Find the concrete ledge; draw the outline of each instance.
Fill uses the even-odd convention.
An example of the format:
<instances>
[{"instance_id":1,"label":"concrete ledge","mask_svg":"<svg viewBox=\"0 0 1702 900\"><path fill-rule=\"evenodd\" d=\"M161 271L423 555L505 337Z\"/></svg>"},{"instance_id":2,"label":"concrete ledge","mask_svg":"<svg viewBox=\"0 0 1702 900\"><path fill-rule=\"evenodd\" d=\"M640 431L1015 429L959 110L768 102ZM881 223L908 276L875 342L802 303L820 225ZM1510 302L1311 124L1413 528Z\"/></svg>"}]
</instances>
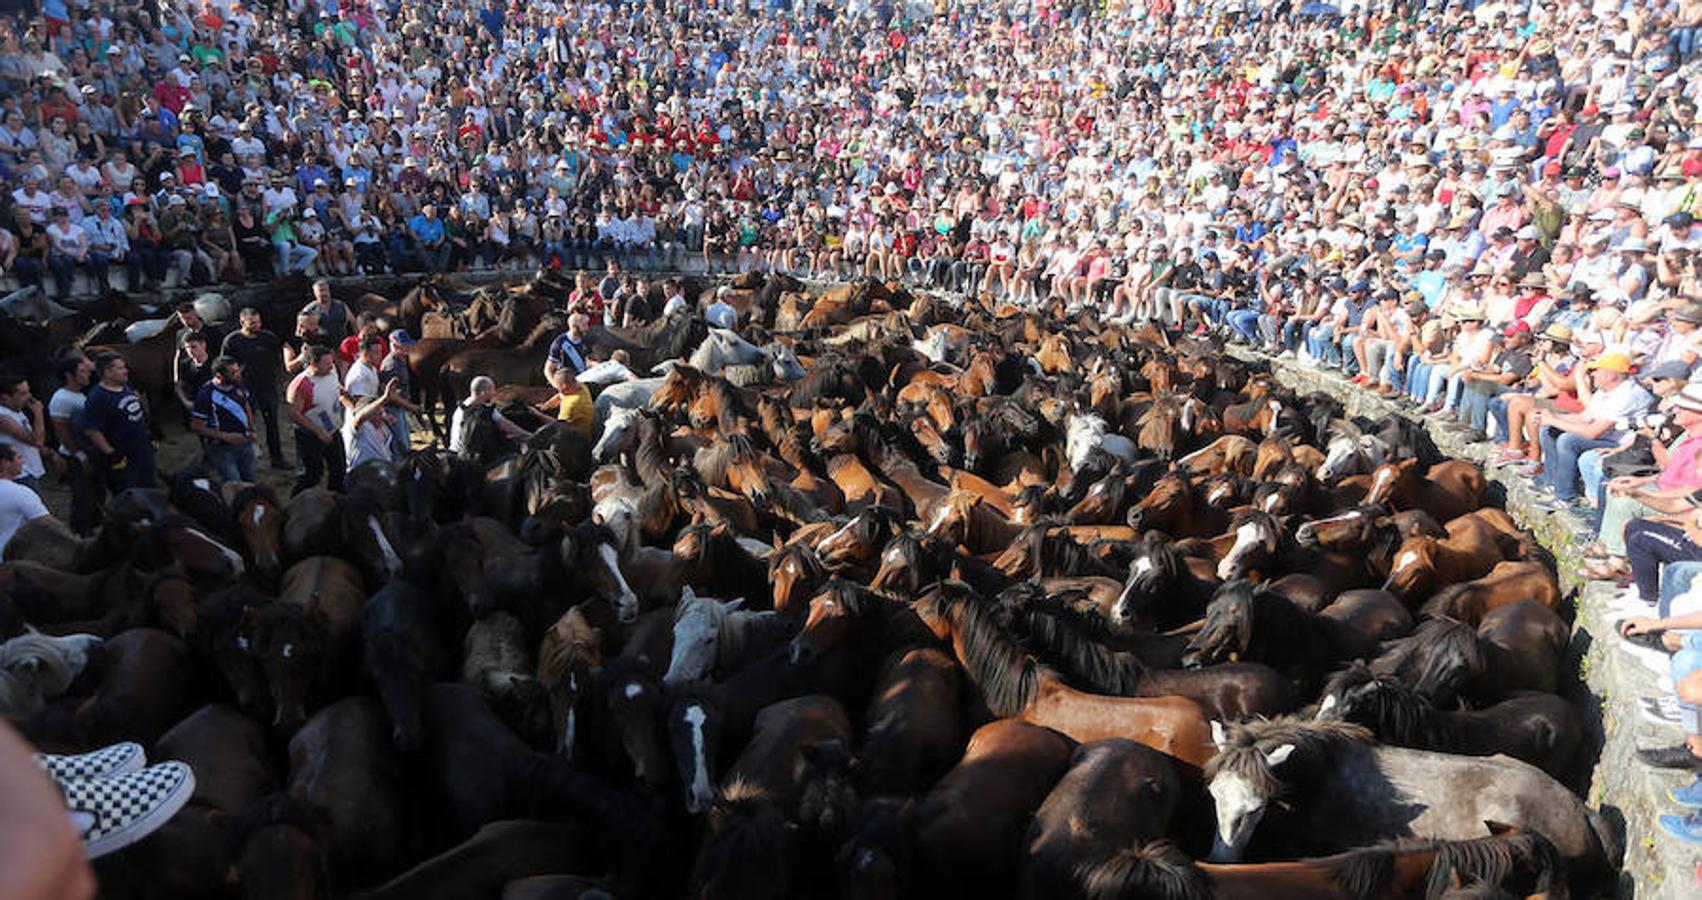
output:
<instances>
[{"instance_id":1,"label":"concrete ledge","mask_svg":"<svg viewBox=\"0 0 1702 900\"><path fill-rule=\"evenodd\" d=\"M1390 413L1423 423L1443 454L1479 463L1491 485L1492 496L1555 557L1559 578L1575 602L1571 663L1579 677L1564 691L1579 709L1592 738L1593 755L1579 764L1570 783L1611 819L1623 817L1626 852L1619 897L1676 900L1702 896L1694 873L1702 852L1682 845L1657 829L1656 815L1681 811L1666 796L1667 791L1690 781L1689 774L1646 767L1634 758L1635 748L1673 745L1683 738L1679 731L1646 722L1637 712L1638 699L1658 695L1657 676L1628 654L1616 651L1613 617L1606 604L1614 589L1606 582L1580 582L1575 573L1584 562L1577 552L1591 537L1590 523L1572 514L1546 511L1535 504L1538 496L1526 478L1487 463L1491 443L1465 443L1462 431L1442 427L1441 417L1423 416L1355 385L1332 371L1231 347L1231 354L1268 363L1281 383L1299 392L1321 391L1343 402L1349 414L1377 418Z\"/></svg>"}]
</instances>

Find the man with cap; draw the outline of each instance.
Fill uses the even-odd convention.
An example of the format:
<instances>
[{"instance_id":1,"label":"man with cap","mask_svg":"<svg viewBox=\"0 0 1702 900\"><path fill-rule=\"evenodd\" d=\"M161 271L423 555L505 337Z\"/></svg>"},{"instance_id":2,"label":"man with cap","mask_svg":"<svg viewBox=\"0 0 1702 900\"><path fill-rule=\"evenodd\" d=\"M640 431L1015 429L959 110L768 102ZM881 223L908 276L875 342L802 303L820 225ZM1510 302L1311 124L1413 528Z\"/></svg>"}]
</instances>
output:
<instances>
[{"instance_id":1,"label":"man with cap","mask_svg":"<svg viewBox=\"0 0 1702 900\"><path fill-rule=\"evenodd\" d=\"M420 415L424 410L409 399L412 395L409 364L409 352L415 341L408 331L399 328L389 332L387 352L380 364L378 372L380 383L387 384L394 382L398 385L397 399L391 412L392 420L392 444L397 453L406 453L411 447L411 436L410 415Z\"/></svg>"},{"instance_id":2,"label":"man with cap","mask_svg":"<svg viewBox=\"0 0 1702 900\"><path fill-rule=\"evenodd\" d=\"M1653 398L1631 377L1633 370L1630 358L1622 352L1609 352L1587 363L1583 370L1574 369L1574 377L1583 411L1575 414L1541 410L1532 412L1532 421L1538 432L1540 455L1538 462L1522 470L1522 474L1536 476L1538 488L1552 496L1557 504L1572 505L1578 498L1578 458L1590 449L1615 446L1651 404Z\"/></svg>"}]
</instances>

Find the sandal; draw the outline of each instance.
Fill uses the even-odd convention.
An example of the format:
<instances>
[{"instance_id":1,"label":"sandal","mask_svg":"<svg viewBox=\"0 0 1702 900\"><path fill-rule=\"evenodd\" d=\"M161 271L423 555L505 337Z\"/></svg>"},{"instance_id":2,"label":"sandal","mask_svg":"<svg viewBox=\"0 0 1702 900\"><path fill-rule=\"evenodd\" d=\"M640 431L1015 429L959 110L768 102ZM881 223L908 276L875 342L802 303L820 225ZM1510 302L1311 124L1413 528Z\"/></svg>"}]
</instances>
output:
<instances>
[{"instance_id":1,"label":"sandal","mask_svg":"<svg viewBox=\"0 0 1702 900\"><path fill-rule=\"evenodd\" d=\"M1591 560L1605 560L1609 558L1609 554L1604 545L1599 541L1593 541L1583 546L1579 551L1580 555L1585 558Z\"/></svg>"}]
</instances>

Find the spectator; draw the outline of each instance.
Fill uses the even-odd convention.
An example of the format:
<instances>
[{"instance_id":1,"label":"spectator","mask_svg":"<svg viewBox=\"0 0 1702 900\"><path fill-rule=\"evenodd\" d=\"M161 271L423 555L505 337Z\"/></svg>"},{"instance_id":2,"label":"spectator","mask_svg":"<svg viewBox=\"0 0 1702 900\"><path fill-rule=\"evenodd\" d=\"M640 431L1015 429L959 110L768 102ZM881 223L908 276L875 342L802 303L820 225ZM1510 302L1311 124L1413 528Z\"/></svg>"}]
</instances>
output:
<instances>
[{"instance_id":1,"label":"spectator","mask_svg":"<svg viewBox=\"0 0 1702 900\"><path fill-rule=\"evenodd\" d=\"M20 462L20 470L11 476L14 482L40 492L40 479L47 474L42 451L52 452L43 407L39 400L33 397L28 380L15 376L0 376L0 445L12 447Z\"/></svg>"},{"instance_id":2,"label":"spectator","mask_svg":"<svg viewBox=\"0 0 1702 900\"><path fill-rule=\"evenodd\" d=\"M182 348L183 352L174 366L174 396L180 406L183 419L186 423L191 420L195 399L199 392L213 377L213 362L205 333L193 332L188 335Z\"/></svg>"},{"instance_id":3,"label":"spectator","mask_svg":"<svg viewBox=\"0 0 1702 900\"><path fill-rule=\"evenodd\" d=\"M254 416L248 392L242 387L242 368L240 363L229 357L220 356L212 362L212 378L198 390L194 398L190 428L201 440L209 468L223 481L254 482L256 459Z\"/></svg>"},{"instance_id":4,"label":"spectator","mask_svg":"<svg viewBox=\"0 0 1702 900\"><path fill-rule=\"evenodd\" d=\"M83 413L83 436L100 456L100 466L108 491L115 495L131 488L152 487L155 483L155 462L148 411L144 400L129 384L128 363L121 354L107 352L94 360L98 381L88 392Z\"/></svg>"},{"instance_id":5,"label":"spectator","mask_svg":"<svg viewBox=\"0 0 1702 900\"><path fill-rule=\"evenodd\" d=\"M1533 424L1538 430L1541 456L1538 462L1524 470L1523 474L1536 477L1538 488L1550 494L1557 504L1571 505L1578 496L1578 457L1587 450L1614 445L1619 437L1648 407L1652 398L1631 377L1631 362L1624 353L1606 353L1574 372L1579 398L1585 407L1577 414L1537 410L1532 413Z\"/></svg>"},{"instance_id":6,"label":"spectator","mask_svg":"<svg viewBox=\"0 0 1702 900\"><path fill-rule=\"evenodd\" d=\"M18 481L23 465L22 457L13 444L0 443L0 555L20 527L31 522L51 520L49 512L36 491Z\"/></svg>"}]
</instances>

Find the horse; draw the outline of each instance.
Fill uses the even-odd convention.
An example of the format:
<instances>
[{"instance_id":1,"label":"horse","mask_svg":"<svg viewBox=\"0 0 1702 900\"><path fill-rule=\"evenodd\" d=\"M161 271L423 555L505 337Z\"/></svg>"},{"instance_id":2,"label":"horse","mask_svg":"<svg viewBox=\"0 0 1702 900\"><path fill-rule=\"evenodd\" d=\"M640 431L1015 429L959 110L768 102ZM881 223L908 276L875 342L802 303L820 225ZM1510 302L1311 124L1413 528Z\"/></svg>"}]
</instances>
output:
<instances>
[{"instance_id":1,"label":"horse","mask_svg":"<svg viewBox=\"0 0 1702 900\"><path fill-rule=\"evenodd\" d=\"M1181 696L1194 701L1213 719L1238 719L1258 715L1268 716L1291 712L1301 701L1291 682L1271 667L1255 663L1224 663L1200 669L1161 668L1145 662L1138 647L1113 638L1101 639L1073 618L1032 602L1031 585L1019 585L997 598L1000 619L1009 619L1008 632L1060 671L1074 686L1102 694L1131 697Z\"/></svg>"},{"instance_id":2,"label":"horse","mask_svg":"<svg viewBox=\"0 0 1702 900\"><path fill-rule=\"evenodd\" d=\"M1440 538L1424 535L1408 538L1397 547L1384 588L1407 602L1429 596L1442 587L1472 580L1486 575L1510 554L1519 552L1516 540L1472 513L1448 522L1446 538Z\"/></svg>"},{"instance_id":3,"label":"horse","mask_svg":"<svg viewBox=\"0 0 1702 900\"><path fill-rule=\"evenodd\" d=\"M1204 716L1197 703L1180 697L1122 698L1085 693L1069 687L1056 671L1044 665L1000 631L986 611L968 595L966 586L947 583L937 586L916 603L916 612L938 638L951 640L955 654L995 715L1010 716L1053 728L1079 741L1111 737L1128 737L1195 765L1202 765L1209 756Z\"/></svg>"},{"instance_id":4,"label":"horse","mask_svg":"<svg viewBox=\"0 0 1702 900\"><path fill-rule=\"evenodd\" d=\"M523 624L514 615L499 612L474 622L465 632L460 677L462 682L478 688L492 708L520 736L534 747L549 747L554 737L547 692L536 678Z\"/></svg>"},{"instance_id":5,"label":"horse","mask_svg":"<svg viewBox=\"0 0 1702 900\"><path fill-rule=\"evenodd\" d=\"M808 601L826 582L828 576L827 569L815 549L807 543L799 542L781 544L777 541L774 550L768 558L767 579L772 586L771 601L773 609L785 616L793 616L805 609Z\"/></svg>"},{"instance_id":6,"label":"horse","mask_svg":"<svg viewBox=\"0 0 1702 900\"><path fill-rule=\"evenodd\" d=\"M1561 783L1529 764L1504 757L1471 757L1375 745L1361 726L1336 721L1307 721L1286 717L1227 726L1213 724L1213 738L1219 750L1204 772L1218 817L1212 862L1238 862L1259 828L1304 853L1331 852L1370 841L1412 836L1430 839L1461 840L1478 836L1485 821L1498 821L1549 837L1574 874L1618 867L1621 851L1598 815ZM1279 797L1293 798L1288 804L1272 804ZM1473 785L1472 791L1457 790L1461 784Z\"/></svg>"},{"instance_id":7,"label":"horse","mask_svg":"<svg viewBox=\"0 0 1702 900\"><path fill-rule=\"evenodd\" d=\"M921 895L939 894L968 896L1006 892L1016 878L1023 838L1030 818L1070 766L1075 748L1074 742L1053 730L1013 719L999 719L974 731L960 760L917 801L912 816L916 862L914 875Z\"/></svg>"},{"instance_id":8,"label":"horse","mask_svg":"<svg viewBox=\"0 0 1702 900\"><path fill-rule=\"evenodd\" d=\"M101 642L98 671L99 681L91 695L79 698L80 690L52 702L32 719L20 723L20 731L41 749L55 753L129 740L149 746L170 728L204 703L208 685L186 644L174 634L146 627L126 630Z\"/></svg>"},{"instance_id":9,"label":"horse","mask_svg":"<svg viewBox=\"0 0 1702 900\"><path fill-rule=\"evenodd\" d=\"M592 851L584 828L571 824L510 820L482 825L471 837L393 877L378 887L353 895L358 900L450 900L478 896L502 896L507 900L513 892L511 884L526 884L542 876L594 870L608 862Z\"/></svg>"},{"instance_id":10,"label":"horse","mask_svg":"<svg viewBox=\"0 0 1702 900\"><path fill-rule=\"evenodd\" d=\"M547 691L556 740L554 752L571 760L575 754L582 698L590 696L584 691L592 684L593 673L602 666L602 632L588 620L584 605L569 609L545 631L538 650L536 678Z\"/></svg>"},{"instance_id":11,"label":"horse","mask_svg":"<svg viewBox=\"0 0 1702 900\"><path fill-rule=\"evenodd\" d=\"M1203 577L1191 566L1191 558L1183 556L1172 542L1159 532L1148 532L1135 546L1123 586L1109 612L1110 623L1122 627L1130 627L1142 624L1192 621L1204 610L1214 591L1214 583L1209 574Z\"/></svg>"},{"instance_id":12,"label":"horse","mask_svg":"<svg viewBox=\"0 0 1702 900\"><path fill-rule=\"evenodd\" d=\"M444 674L453 651L443 636L466 628L466 617L452 614L453 603L434 604L430 595L408 578L396 578L379 590L360 609L362 659L367 675L372 679L392 728L392 739L397 750L412 751L420 742L420 702L425 687Z\"/></svg>"},{"instance_id":13,"label":"horse","mask_svg":"<svg viewBox=\"0 0 1702 900\"><path fill-rule=\"evenodd\" d=\"M1390 745L1477 756L1503 754L1530 763L1558 779L1567 774L1582 738L1582 728L1570 703L1554 694L1523 693L1479 710L1452 711L1436 708L1427 698L1395 676L1375 673L1367 665L1357 662L1329 678L1317 716L1363 724L1376 737Z\"/></svg>"},{"instance_id":14,"label":"horse","mask_svg":"<svg viewBox=\"0 0 1702 900\"><path fill-rule=\"evenodd\" d=\"M1537 832L1522 832L1499 823L1488 823L1490 836L1457 841L1395 840L1319 858L1275 862L1232 864L1200 863L1198 867L1210 881L1210 896L1223 900L1284 900L1291 897L1325 900L1357 900L1370 897L1433 898L1452 896L1449 890L1461 881L1517 887L1519 896L1566 897L1565 867L1551 841Z\"/></svg>"},{"instance_id":15,"label":"horse","mask_svg":"<svg viewBox=\"0 0 1702 900\"><path fill-rule=\"evenodd\" d=\"M672 653L662 682L667 686L711 678L726 679L748 656L761 657L783 642L786 624L775 611L742 610L742 597L725 603L709 597L699 597L687 586L675 610Z\"/></svg>"},{"instance_id":16,"label":"horse","mask_svg":"<svg viewBox=\"0 0 1702 900\"><path fill-rule=\"evenodd\" d=\"M1189 643L1185 662L1194 666L1226 661L1255 661L1265 663L1306 685L1315 684L1341 661L1369 656L1377 645L1375 638L1338 620L1302 610L1282 596L1239 579L1222 585L1208 606L1203 626Z\"/></svg>"},{"instance_id":17,"label":"horse","mask_svg":"<svg viewBox=\"0 0 1702 900\"><path fill-rule=\"evenodd\" d=\"M864 734L857 750L857 783L863 794L875 796L913 796L937 780L956 761L963 744L957 664L950 656L933 647L913 647L892 652L883 663L864 722Z\"/></svg>"},{"instance_id":18,"label":"horse","mask_svg":"<svg viewBox=\"0 0 1702 900\"><path fill-rule=\"evenodd\" d=\"M367 599L358 570L339 557L310 557L289 567L281 578L279 598L261 609L255 621L250 652L259 663L272 699L274 726L291 733L305 721L310 704L320 704L347 691L357 655L361 610Z\"/></svg>"},{"instance_id":19,"label":"horse","mask_svg":"<svg viewBox=\"0 0 1702 900\"><path fill-rule=\"evenodd\" d=\"M1140 848L1169 834L1172 821L1182 804L1183 784L1171 759L1149 747L1127 739L1103 739L1079 746L1069 767L1036 812L1024 845L1019 895L1028 898L1087 898L1111 896L1146 896L1154 884L1168 881L1167 864L1190 869L1185 856L1161 861L1140 852ZM1191 892L1190 896L1210 896L1208 892Z\"/></svg>"},{"instance_id":20,"label":"horse","mask_svg":"<svg viewBox=\"0 0 1702 900\"><path fill-rule=\"evenodd\" d=\"M1434 595L1423 605L1422 613L1429 616L1447 616L1475 626L1481 622L1487 613L1499 607L1527 600L1533 600L1551 609L1557 606L1562 597L1557 580L1549 568L1538 562L1506 561L1498 563L1483 577L1467 582L1451 585Z\"/></svg>"},{"instance_id":21,"label":"horse","mask_svg":"<svg viewBox=\"0 0 1702 900\"><path fill-rule=\"evenodd\" d=\"M45 701L64 694L82 673L102 645L101 639L92 635L69 635L53 638L28 628L25 633L0 643L0 718L26 719L44 708Z\"/></svg>"},{"instance_id":22,"label":"horse","mask_svg":"<svg viewBox=\"0 0 1702 900\"><path fill-rule=\"evenodd\" d=\"M334 885L370 884L396 870L404 855L408 832L401 765L393 750L384 714L377 701L367 697L347 697L318 710L293 735L288 744L289 792L325 816L324 854Z\"/></svg>"},{"instance_id":23,"label":"horse","mask_svg":"<svg viewBox=\"0 0 1702 900\"><path fill-rule=\"evenodd\" d=\"M1141 531L1156 529L1175 537L1202 537L1217 534L1228 524L1227 510L1219 507L1205 505L1188 479L1180 474L1171 474L1158 479L1150 492L1130 507L1126 515L1127 525Z\"/></svg>"},{"instance_id":24,"label":"horse","mask_svg":"<svg viewBox=\"0 0 1702 900\"><path fill-rule=\"evenodd\" d=\"M1518 691L1556 692L1559 687L1559 673L1571 641L1570 629L1554 610L1535 600L1528 599L1494 608L1483 616L1477 630L1478 639L1485 663L1485 677L1466 685L1466 692L1474 700L1497 697Z\"/></svg>"},{"instance_id":25,"label":"horse","mask_svg":"<svg viewBox=\"0 0 1702 900\"><path fill-rule=\"evenodd\" d=\"M281 572L282 563L284 508L273 491L265 485L228 482L223 486L224 498L235 526L235 533L240 539L249 561L261 577L270 580Z\"/></svg>"},{"instance_id":26,"label":"horse","mask_svg":"<svg viewBox=\"0 0 1702 900\"><path fill-rule=\"evenodd\" d=\"M730 528L703 522L686 526L679 531L672 548L674 558L687 567L686 582L699 589L714 589L722 594L739 598L756 607L767 605L771 592L766 559L772 548L758 542L738 537Z\"/></svg>"},{"instance_id":27,"label":"horse","mask_svg":"<svg viewBox=\"0 0 1702 900\"><path fill-rule=\"evenodd\" d=\"M1382 504L1394 509L1422 509L1443 523L1481 508L1486 481L1477 464L1462 460L1451 460L1436 464L1421 474L1417 458L1409 458L1380 464L1371 475L1371 485L1362 502L1366 504Z\"/></svg>"}]
</instances>

